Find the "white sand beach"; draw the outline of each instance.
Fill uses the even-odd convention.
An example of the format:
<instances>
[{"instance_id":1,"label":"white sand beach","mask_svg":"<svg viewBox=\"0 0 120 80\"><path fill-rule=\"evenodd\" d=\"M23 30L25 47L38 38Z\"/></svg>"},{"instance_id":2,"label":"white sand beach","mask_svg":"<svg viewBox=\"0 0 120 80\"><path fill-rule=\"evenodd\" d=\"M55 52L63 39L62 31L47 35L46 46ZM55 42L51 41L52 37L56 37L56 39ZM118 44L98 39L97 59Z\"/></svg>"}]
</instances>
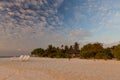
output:
<instances>
[{"instance_id":1,"label":"white sand beach","mask_svg":"<svg viewBox=\"0 0 120 80\"><path fill-rule=\"evenodd\" d=\"M31 60L25 61L12 61L8 58L0 58L0 80L120 80L120 61L112 60L106 60L108 61L102 60L93 60L75 59L71 59L70 61L67 59L59 59L41 58L33 58L33 57L29 59Z\"/></svg>"}]
</instances>

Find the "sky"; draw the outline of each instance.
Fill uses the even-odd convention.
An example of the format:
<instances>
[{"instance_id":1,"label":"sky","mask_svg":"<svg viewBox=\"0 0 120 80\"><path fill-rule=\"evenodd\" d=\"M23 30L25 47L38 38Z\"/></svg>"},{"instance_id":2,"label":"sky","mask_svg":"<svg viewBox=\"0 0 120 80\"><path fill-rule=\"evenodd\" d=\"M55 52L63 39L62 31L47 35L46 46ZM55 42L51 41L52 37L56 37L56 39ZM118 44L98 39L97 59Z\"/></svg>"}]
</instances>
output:
<instances>
[{"instance_id":1,"label":"sky","mask_svg":"<svg viewBox=\"0 0 120 80\"><path fill-rule=\"evenodd\" d=\"M66 45L70 45L74 43L75 42L77 42L82 45L83 44L91 42L98 42L102 43L107 44L115 43L120 41L120 35L119 37L120 31L120 0L0 0L0 56L8 55L12 55L29 54L33 49L41 47L42 48L47 48L48 44L52 44L55 46L61 46L62 44Z\"/></svg>"}]
</instances>

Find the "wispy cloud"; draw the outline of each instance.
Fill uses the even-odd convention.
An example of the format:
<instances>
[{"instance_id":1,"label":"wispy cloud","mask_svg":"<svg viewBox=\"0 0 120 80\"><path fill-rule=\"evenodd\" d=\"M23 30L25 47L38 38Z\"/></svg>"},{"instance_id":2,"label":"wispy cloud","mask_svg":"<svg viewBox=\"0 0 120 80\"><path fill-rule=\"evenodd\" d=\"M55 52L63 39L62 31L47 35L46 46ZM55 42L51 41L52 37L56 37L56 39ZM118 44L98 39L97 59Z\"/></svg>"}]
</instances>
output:
<instances>
[{"instance_id":1,"label":"wispy cloud","mask_svg":"<svg viewBox=\"0 0 120 80\"><path fill-rule=\"evenodd\" d=\"M49 44L52 44L56 46L58 45L65 44L69 44L69 45L76 41L80 42L89 41L98 41L107 42L106 38L110 39L109 42L114 41L113 37L117 40L120 39L116 36L114 37L115 34L119 32L120 28L119 29L120 23L119 25L120 17L120 7L119 5L120 1L118 0L102 0L98 1L94 0L76 0L76 2L72 0L0 0L0 49L3 50L11 49L12 50L30 50L37 47L45 47ZM112 37L108 35L111 33ZM11 47L7 46L11 44ZM105 37L105 33L107 37Z\"/></svg>"},{"instance_id":2,"label":"wispy cloud","mask_svg":"<svg viewBox=\"0 0 120 80\"><path fill-rule=\"evenodd\" d=\"M51 36L52 38L52 34L50 34L51 31L55 29L56 29L55 25L61 26L62 24L62 22L56 14L57 13L57 9L63 1L64 0L55 0L47 2L49 1L47 0L37 0L39 1L33 0L17 0L9 1L5 0L7 1L0 1L0 18L1 16L0 23L0 37L1 35L0 42L0 49L4 50L3 49L3 48L7 50L8 49L17 49L19 48L26 49L26 46L29 50L30 49L34 47L44 47L48 44L50 39L52 39ZM8 48L8 45L10 45L12 46ZM50 4L54 4L55 5L50 5ZM49 37L50 35L51 37Z\"/></svg>"}]
</instances>

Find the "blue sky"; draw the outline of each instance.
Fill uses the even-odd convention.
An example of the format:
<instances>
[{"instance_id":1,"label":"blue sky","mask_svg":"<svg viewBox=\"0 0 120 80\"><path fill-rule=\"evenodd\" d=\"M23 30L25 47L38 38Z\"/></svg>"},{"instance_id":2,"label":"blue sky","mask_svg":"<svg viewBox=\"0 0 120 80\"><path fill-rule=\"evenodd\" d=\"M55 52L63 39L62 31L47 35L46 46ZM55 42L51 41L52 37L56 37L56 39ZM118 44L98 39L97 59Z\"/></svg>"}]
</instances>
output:
<instances>
[{"instance_id":1,"label":"blue sky","mask_svg":"<svg viewBox=\"0 0 120 80\"><path fill-rule=\"evenodd\" d=\"M38 47L46 48L48 44L52 44L56 46L59 46L63 44L71 45L72 44L76 41L80 43L81 45L90 42L100 42L105 44L109 44L120 41L120 35L119 37L120 31L120 0L0 0L0 51L0 55L13 55L17 54L18 55L22 53L30 53L31 50Z\"/></svg>"}]
</instances>

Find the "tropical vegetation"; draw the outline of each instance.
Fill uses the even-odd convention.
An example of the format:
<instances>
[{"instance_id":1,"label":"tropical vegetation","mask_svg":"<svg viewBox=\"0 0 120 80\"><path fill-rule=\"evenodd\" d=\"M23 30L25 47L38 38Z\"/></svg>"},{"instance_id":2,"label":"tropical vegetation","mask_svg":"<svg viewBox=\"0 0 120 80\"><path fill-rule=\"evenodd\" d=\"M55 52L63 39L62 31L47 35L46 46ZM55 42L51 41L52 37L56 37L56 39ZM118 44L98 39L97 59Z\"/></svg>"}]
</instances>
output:
<instances>
[{"instance_id":1,"label":"tropical vegetation","mask_svg":"<svg viewBox=\"0 0 120 80\"><path fill-rule=\"evenodd\" d=\"M83 59L103 59L107 60L108 59L112 59L114 58L120 60L120 44L115 46L113 46L109 48L105 48L104 49L103 44L99 43L89 43L85 45L81 48L79 48L79 44L76 42L75 41L74 45L69 45L71 46L65 45L61 45L61 47L56 47L52 45L47 45L49 46L45 49L41 48L37 48L32 51L31 54L33 56L44 57L59 58L71 58L75 57Z\"/></svg>"}]
</instances>

